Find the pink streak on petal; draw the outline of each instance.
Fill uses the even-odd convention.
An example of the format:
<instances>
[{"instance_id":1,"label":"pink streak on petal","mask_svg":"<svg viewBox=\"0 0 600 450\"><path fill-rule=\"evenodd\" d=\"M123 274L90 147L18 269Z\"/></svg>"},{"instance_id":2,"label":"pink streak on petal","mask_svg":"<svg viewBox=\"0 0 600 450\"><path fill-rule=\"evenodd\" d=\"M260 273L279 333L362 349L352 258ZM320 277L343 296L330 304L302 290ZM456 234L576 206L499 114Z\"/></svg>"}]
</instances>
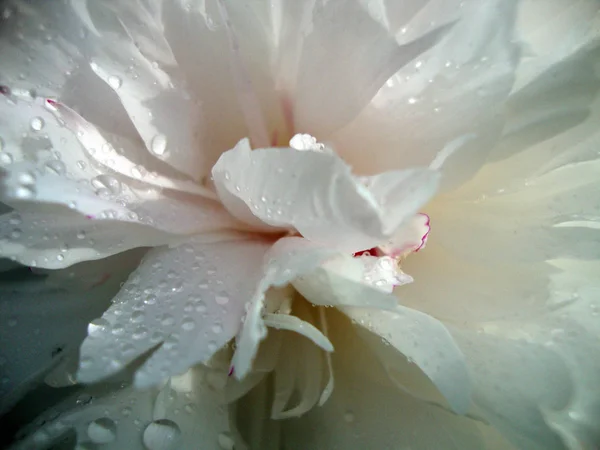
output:
<instances>
[{"instance_id":1,"label":"pink streak on petal","mask_svg":"<svg viewBox=\"0 0 600 450\"><path fill-rule=\"evenodd\" d=\"M88 219L92 220L93 218L94 220L94 216L92 215L86 215L85 217Z\"/></svg>"},{"instance_id":2,"label":"pink streak on petal","mask_svg":"<svg viewBox=\"0 0 600 450\"><path fill-rule=\"evenodd\" d=\"M229 370L228 375L229 377L233 375L234 373L234 366L231 366Z\"/></svg>"},{"instance_id":3,"label":"pink streak on petal","mask_svg":"<svg viewBox=\"0 0 600 450\"><path fill-rule=\"evenodd\" d=\"M413 251L417 252L423 248L427 242L428 236L431 230L430 221L430 216L424 213L419 213L419 215L425 216L426 220L425 225L427 228L427 230L421 238L421 243L418 248Z\"/></svg>"}]
</instances>

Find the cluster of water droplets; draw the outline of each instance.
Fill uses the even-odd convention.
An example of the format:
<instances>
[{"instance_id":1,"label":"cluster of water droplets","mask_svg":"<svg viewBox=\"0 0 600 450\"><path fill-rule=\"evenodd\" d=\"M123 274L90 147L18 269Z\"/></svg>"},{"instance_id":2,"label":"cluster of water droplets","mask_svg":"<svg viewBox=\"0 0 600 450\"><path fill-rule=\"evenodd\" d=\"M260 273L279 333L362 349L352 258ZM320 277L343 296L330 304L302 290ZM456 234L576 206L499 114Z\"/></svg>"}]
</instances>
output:
<instances>
[{"instance_id":1,"label":"cluster of water droplets","mask_svg":"<svg viewBox=\"0 0 600 450\"><path fill-rule=\"evenodd\" d=\"M171 388L167 384L161 391L154 390L143 393L133 391L125 387L109 395L96 397L88 394L82 394L68 400L73 409L63 413L56 411L51 411L42 416L33 426L35 431L16 445L19 450L40 448L63 443L69 445L68 429L75 429L78 450L93 450L101 446L122 445L141 445L148 450L177 450L185 447L185 435L199 435L198 430L202 430L202 423L197 415L201 400L192 392L181 392ZM219 432L215 438L212 430L203 431L209 436L201 440L206 444L209 440L216 439L215 443L221 450L234 450L234 439L228 431ZM155 404L155 409L147 408L148 404ZM216 415L222 411L214 411ZM204 389L210 389L209 384Z\"/></svg>"}]
</instances>

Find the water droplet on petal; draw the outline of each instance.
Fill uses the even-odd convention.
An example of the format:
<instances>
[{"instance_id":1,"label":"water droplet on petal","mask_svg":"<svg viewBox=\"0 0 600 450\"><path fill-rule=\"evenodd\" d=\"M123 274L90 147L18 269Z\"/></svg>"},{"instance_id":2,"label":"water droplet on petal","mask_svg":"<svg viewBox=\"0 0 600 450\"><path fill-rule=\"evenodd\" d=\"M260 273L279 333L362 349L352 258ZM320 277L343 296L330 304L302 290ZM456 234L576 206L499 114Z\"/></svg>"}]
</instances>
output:
<instances>
[{"instance_id":1,"label":"water droplet on petal","mask_svg":"<svg viewBox=\"0 0 600 450\"><path fill-rule=\"evenodd\" d=\"M108 321L107 320L102 318L92 320L87 326L88 335L92 336L96 336L104 332L109 325L110 325Z\"/></svg>"},{"instance_id":2,"label":"water droplet on petal","mask_svg":"<svg viewBox=\"0 0 600 450\"><path fill-rule=\"evenodd\" d=\"M148 450L173 450L181 448L181 430L175 422L167 419L160 419L149 424L144 431L143 436L143 442Z\"/></svg>"},{"instance_id":3,"label":"water droplet on petal","mask_svg":"<svg viewBox=\"0 0 600 450\"><path fill-rule=\"evenodd\" d=\"M133 311L131 315L130 320L135 323L139 323L144 321L145 317L145 316L144 312L137 310L139 311Z\"/></svg>"},{"instance_id":4,"label":"water droplet on petal","mask_svg":"<svg viewBox=\"0 0 600 450\"><path fill-rule=\"evenodd\" d=\"M47 171L55 175L63 175L66 171L66 167L64 163L62 161L58 160L52 160L45 163L45 167Z\"/></svg>"},{"instance_id":5,"label":"water droplet on petal","mask_svg":"<svg viewBox=\"0 0 600 450\"><path fill-rule=\"evenodd\" d=\"M117 429L115 422L109 418L103 417L104 418L97 419L93 421L88 425L87 432L89 438L93 443L98 444L106 444L112 442L116 439L116 435Z\"/></svg>"},{"instance_id":6,"label":"water droplet on petal","mask_svg":"<svg viewBox=\"0 0 600 450\"><path fill-rule=\"evenodd\" d=\"M33 131L39 131L43 129L45 124L44 120L40 117L35 117L31 120L30 125Z\"/></svg>"},{"instance_id":7,"label":"water droplet on petal","mask_svg":"<svg viewBox=\"0 0 600 450\"><path fill-rule=\"evenodd\" d=\"M165 135L163 134L158 134L152 139L151 144L151 151L155 154L159 156L161 156L165 154L167 146L167 139Z\"/></svg>"},{"instance_id":8,"label":"water droplet on petal","mask_svg":"<svg viewBox=\"0 0 600 450\"><path fill-rule=\"evenodd\" d=\"M12 164L13 160L13 158L12 154L3 152L1 152L0 155L0 163L5 165Z\"/></svg>"},{"instance_id":9,"label":"water droplet on petal","mask_svg":"<svg viewBox=\"0 0 600 450\"><path fill-rule=\"evenodd\" d=\"M191 318L187 318L182 321L182 329L186 331L190 331L194 329L195 327L195 321Z\"/></svg>"},{"instance_id":10,"label":"water droplet on petal","mask_svg":"<svg viewBox=\"0 0 600 450\"><path fill-rule=\"evenodd\" d=\"M91 180L92 188L93 186L97 193L105 193L115 195L117 195L121 192L122 188L121 182L114 177L109 175L101 174Z\"/></svg>"},{"instance_id":11,"label":"water droplet on petal","mask_svg":"<svg viewBox=\"0 0 600 450\"><path fill-rule=\"evenodd\" d=\"M112 88L115 90L119 89L120 88L122 84L122 79L117 76L116 76L112 75L114 76L109 76L107 81L111 88Z\"/></svg>"}]
</instances>

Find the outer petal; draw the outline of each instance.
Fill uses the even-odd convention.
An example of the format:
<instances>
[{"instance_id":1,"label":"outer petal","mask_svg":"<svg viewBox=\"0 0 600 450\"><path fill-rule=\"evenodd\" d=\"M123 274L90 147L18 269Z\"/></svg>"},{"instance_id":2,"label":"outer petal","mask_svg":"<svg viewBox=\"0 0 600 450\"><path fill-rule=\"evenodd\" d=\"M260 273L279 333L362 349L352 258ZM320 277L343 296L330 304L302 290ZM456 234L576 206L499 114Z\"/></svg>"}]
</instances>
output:
<instances>
[{"instance_id":1,"label":"outer petal","mask_svg":"<svg viewBox=\"0 0 600 450\"><path fill-rule=\"evenodd\" d=\"M423 371L446 398L453 409L462 414L467 410L470 400L470 382L466 367L464 356L445 327L437 320L416 310L397 305L396 297L364 284L351 273L352 266L347 263L345 269L337 274L325 268L295 281L294 285L308 300L317 304L333 304L352 319L387 342ZM372 340L376 348L381 343L376 340ZM390 358L383 357L384 362Z\"/></svg>"},{"instance_id":2,"label":"outer petal","mask_svg":"<svg viewBox=\"0 0 600 450\"><path fill-rule=\"evenodd\" d=\"M65 209L62 214L36 213L25 212L21 213L10 213L0 216L0 254L25 265L50 269L64 268L79 262L99 259L134 248L143 247L150 247L174 241L176 237L147 226L110 220L102 221L94 221Z\"/></svg>"},{"instance_id":3,"label":"outer petal","mask_svg":"<svg viewBox=\"0 0 600 450\"><path fill-rule=\"evenodd\" d=\"M392 76L355 120L331 138L346 160L366 173L377 173L382 171L429 164L448 145L456 145L455 152L444 164L444 185L457 184L467 179L481 167L504 126L500 105L507 100L513 81L517 58L512 31L515 19L515 1L487 0L461 3L461 17L441 43ZM408 23L402 30L409 35L414 27L418 32L427 23L447 20L445 8L453 2L430 2L415 18L416 24Z\"/></svg>"},{"instance_id":4,"label":"outer petal","mask_svg":"<svg viewBox=\"0 0 600 450\"><path fill-rule=\"evenodd\" d=\"M247 140L242 140L234 149L223 154L213 169L213 175L219 196L229 210L238 218L252 224L260 221L277 229L295 229L307 239L330 246L341 251L351 253L373 247L383 242L419 209L435 193L438 176L436 172L426 169L415 169L388 173L362 180L352 175L349 167L333 153L294 150L290 148L262 149L251 151Z\"/></svg>"},{"instance_id":5,"label":"outer petal","mask_svg":"<svg viewBox=\"0 0 600 450\"><path fill-rule=\"evenodd\" d=\"M121 255L117 261L109 259L94 274L90 274L76 286L57 286L47 282L44 277L33 275L23 270L4 273L0 290L0 315L3 319L3 323L0 327L0 346L2 350L0 357L0 369L3 381L0 387L0 413L4 413L22 396L67 354L76 351L85 334L87 323L106 308L128 272L135 267L135 255Z\"/></svg>"},{"instance_id":6,"label":"outer petal","mask_svg":"<svg viewBox=\"0 0 600 450\"><path fill-rule=\"evenodd\" d=\"M30 206L28 202L19 205L24 211L0 215L0 253L27 265L48 268L66 267L80 261L96 259L137 247L149 247L181 242L182 236L194 233L206 233L214 235L224 228L240 226L215 202L204 200L190 202L187 198L161 197L155 200L142 202L127 209L114 202L120 208L121 214L117 215L113 209L102 210L100 216L79 214L65 207L55 206L51 213L42 203ZM81 205L92 213L110 203L94 197L85 197ZM61 197L65 192L53 191L59 197L48 200L60 202L68 201L69 197Z\"/></svg>"},{"instance_id":7,"label":"outer petal","mask_svg":"<svg viewBox=\"0 0 600 450\"><path fill-rule=\"evenodd\" d=\"M352 266L346 265L346 271L339 274L323 269L295 281L294 285L308 300L317 304L333 304L352 319L387 342L423 371L446 398L453 409L460 413L466 412L470 402L470 382L463 354L444 325L432 317L415 310L397 305L396 297L361 283L348 270ZM373 340L375 346L382 345L378 340ZM383 311L378 308L388 309Z\"/></svg>"},{"instance_id":8,"label":"outer petal","mask_svg":"<svg viewBox=\"0 0 600 450\"><path fill-rule=\"evenodd\" d=\"M485 448L504 450L511 447L487 447L477 423L465 417L457 416L434 406L416 400L392 386L370 348L355 335L352 324L340 315L328 314L333 325L331 334L336 351L332 354L333 364L337 384L332 396L322 407L313 409L303 416L293 421L284 421L281 436L281 448L302 450L306 449L325 450L336 448L361 449L391 449L398 450L408 448L419 449L478 450ZM251 398L242 401L241 408L253 412L260 408L260 403ZM251 418L242 417L240 422ZM248 437L249 444L255 443Z\"/></svg>"},{"instance_id":9,"label":"outer petal","mask_svg":"<svg viewBox=\"0 0 600 450\"><path fill-rule=\"evenodd\" d=\"M156 385L169 376L183 372L196 363L206 361L238 333L245 307L262 275L260 262L270 246L269 242L240 240L240 241L205 244L193 241L172 249L159 248L151 251L114 300L114 305L97 321L91 323L81 350L82 355L78 377L81 381L92 382L118 371L126 364L150 349L159 346L136 372L135 383L138 387Z\"/></svg>"},{"instance_id":10,"label":"outer petal","mask_svg":"<svg viewBox=\"0 0 600 450\"><path fill-rule=\"evenodd\" d=\"M45 449L54 447L58 443L67 446L74 444L67 435L69 430L74 430L76 443L84 448L97 446L133 450L159 449L166 450L197 448L198 441L210 448L223 448L222 445L235 445L234 437L231 433L228 415L222 400L209 381L212 373L207 369L199 367L190 370L180 377L172 378L162 389L136 390L129 385L101 384L86 388L43 414L20 433L26 436L9 448L16 450Z\"/></svg>"},{"instance_id":11,"label":"outer petal","mask_svg":"<svg viewBox=\"0 0 600 450\"><path fill-rule=\"evenodd\" d=\"M473 380L473 402L481 416L498 429L518 448L545 449L565 449L564 444L559 435L552 430L545 420L545 413L563 411L568 405L573 392L573 383L566 366L559 356L554 351L524 340L500 338L481 333L453 330L453 334L466 354Z\"/></svg>"},{"instance_id":12,"label":"outer petal","mask_svg":"<svg viewBox=\"0 0 600 450\"><path fill-rule=\"evenodd\" d=\"M334 0L327 3L280 1L281 30L279 36L278 57L276 61L280 88L291 101L289 108L295 130L311 134L323 139L355 117L391 75L434 45L447 31L444 26L437 26L424 35L403 43L398 42L393 35L370 16L367 6L357 1Z\"/></svg>"}]
</instances>

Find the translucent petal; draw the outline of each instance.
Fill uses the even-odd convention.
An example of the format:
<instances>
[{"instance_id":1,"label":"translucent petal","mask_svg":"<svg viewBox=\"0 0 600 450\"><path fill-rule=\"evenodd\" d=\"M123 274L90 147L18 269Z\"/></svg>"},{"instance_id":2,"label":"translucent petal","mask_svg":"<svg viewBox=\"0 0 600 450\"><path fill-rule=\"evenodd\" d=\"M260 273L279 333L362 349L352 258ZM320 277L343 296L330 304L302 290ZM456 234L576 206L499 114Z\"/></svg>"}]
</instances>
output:
<instances>
[{"instance_id":1,"label":"translucent petal","mask_svg":"<svg viewBox=\"0 0 600 450\"><path fill-rule=\"evenodd\" d=\"M505 102L512 86L518 55L513 40L516 2L499 0L461 2L460 17L440 43L418 57L391 77L354 121L331 137L331 141L346 160L364 174L371 174L393 169L428 165L445 146L454 141L463 143L444 164L442 186L449 187L462 183L476 172L485 161L489 152L499 136L504 123L497 105ZM442 12L446 8L453 10L451 2L439 2L429 4L415 20L425 19L415 27L419 31L429 20L438 23L449 18ZM410 21L404 28L408 35L412 28ZM473 140L464 138L475 134ZM456 15L456 9L449 16Z\"/></svg>"},{"instance_id":2,"label":"translucent petal","mask_svg":"<svg viewBox=\"0 0 600 450\"><path fill-rule=\"evenodd\" d=\"M322 140L354 118L368 103L387 79L402 67L437 43L447 31L445 27L438 27L408 42L399 43L391 33L370 17L368 9L359 2L347 2L343 0L334 0L321 5L288 1L281 2L281 31L277 59L278 82L291 103L291 113L295 130L312 134Z\"/></svg>"},{"instance_id":3,"label":"translucent petal","mask_svg":"<svg viewBox=\"0 0 600 450\"><path fill-rule=\"evenodd\" d=\"M333 366L336 376L336 387L330 399L321 408L315 408L297 420L284 422L283 439L285 449L327 449L339 446L346 448L409 448L422 449L475 450L486 448L476 422L469 418L453 414L440 408L415 399L401 391L390 383L384 370L372 351L355 333L353 325L346 319L329 314L332 323L330 335L336 349L332 354ZM253 408L250 403L246 408ZM493 450L505 449L501 447Z\"/></svg>"},{"instance_id":4,"label":"translucent petal","mask_svg":"<svg viewBox=\"0 0 600 450\"><path fill-rule=\"evenodd\" d=\"M535 449L564 449L562 441L548 426L541 411L546 410L554 411L561 410L567 406L572 395L573 382L563 361L555 352L534 343L468 331L453 330L453 334L466 356L473 381L473 402L483 417L502 432L518 448L525 447Z\"/></svg>"},{"instance_id":5,"label":"translucent petal","mask_svg":"<svg viewBox=\"0 0 600 450\"><path fill-rule=\"evenodd\" d=\"M171 249L160 248L151 251L115 298L114 303L101 318L89 325L87 337L82 346L78 379L84 382L92 382L116 372L141 354L159 346L136 372L135 385L141 387L155 385L171 375L181 373L196 363L206 361L239 332L246 304L263 274L259 263L270 246L268 242L239 240L206 244L192 241Z\"/></svg>"},{"instance_id":6,"label":"translucent petal","mask_svg":"<svg viewBox=\"0 0 600 450\"><path fill-rule=\"evenodd\" d=\"M327 337L322 334L320 330L311 324L291 315L283 314L265 314L263 317L264 324L269 327L281 330L286 330L293 331L306 337L319 347L326 351L331 352L333 351L333 347Z\"/></svg>"},{"instance_id":7,"label":"translucent petal","mask_svg":"<svg viewBox=\"0 0 600 450\"><path fill-rule=\"evenodd\" d=\"M333 153L294 150L290 148L262 149L251 151L247 140L242 140L234 149L223 154L213 169L213 175L218 194L227 209L237 218L253 225L261 222L277 229L295 229L307 239L349 253L371 248L381 243L417 212L420 207L429 200L436 190L438 177L436 172L426 169L416 169L385 173L363 180L352 175L349 167Z\"/></svg>"},{"instance_id":8,"label":"translucent petal","mask_svg":"<svg viewBox=\"0 0 600 450\"><path fill-rule=\"evenodd\" d=\"M366 329L379 336L421 369L445 397L453 410L462 415L468 410L471 399L471 383L464 355L444 325L432 317L411 309L399 306L395 312L371 310L349 307L339 308L348 316ZM378 345L384 345L381 341Z\"/></svg>"}]
</instances>

